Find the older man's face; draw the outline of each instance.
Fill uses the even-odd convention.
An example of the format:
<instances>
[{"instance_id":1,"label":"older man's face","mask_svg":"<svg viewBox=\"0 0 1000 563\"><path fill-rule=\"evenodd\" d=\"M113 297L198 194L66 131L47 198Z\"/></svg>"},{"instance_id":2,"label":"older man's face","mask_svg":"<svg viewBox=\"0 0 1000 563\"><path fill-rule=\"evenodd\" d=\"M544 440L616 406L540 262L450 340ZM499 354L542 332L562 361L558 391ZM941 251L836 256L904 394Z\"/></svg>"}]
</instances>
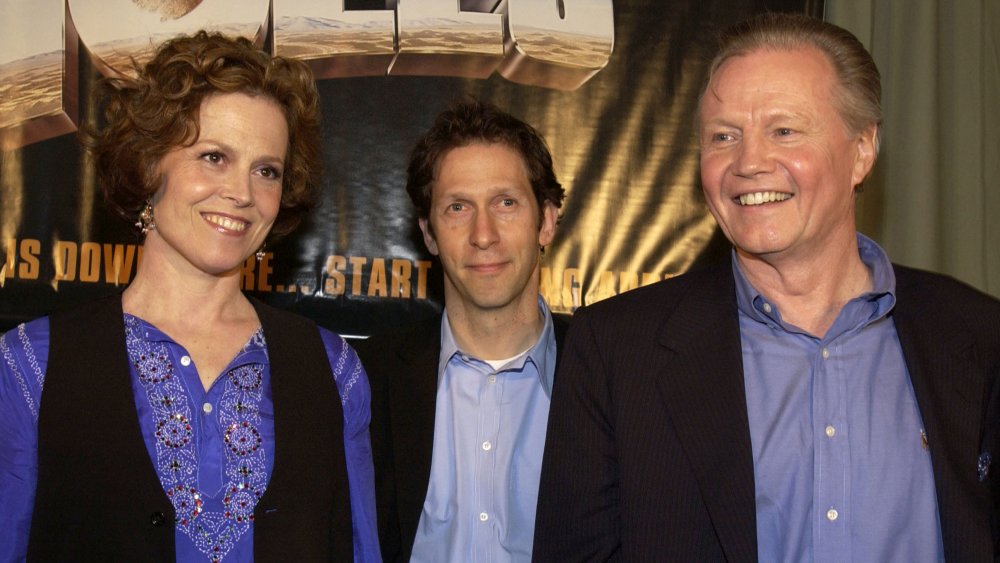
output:
<instances>
[{"instance_id":1,"label":"older man's face","mask_svg":"<svg viewBox=\"0 0 1000 563\"><path fill-rule=\"evenodd\" d=\"M727 60L718 70L705 93L700 110L701 172L703 187L710 210L730 241L744 254L771 261L819 256L832 245L854 244L854 188L864 179L874 162L873 129L862 132L849 132L834 103L835 74L831 65L819 50L810 47L791 51L760 50Z\"/></svg>"}]
</instances>

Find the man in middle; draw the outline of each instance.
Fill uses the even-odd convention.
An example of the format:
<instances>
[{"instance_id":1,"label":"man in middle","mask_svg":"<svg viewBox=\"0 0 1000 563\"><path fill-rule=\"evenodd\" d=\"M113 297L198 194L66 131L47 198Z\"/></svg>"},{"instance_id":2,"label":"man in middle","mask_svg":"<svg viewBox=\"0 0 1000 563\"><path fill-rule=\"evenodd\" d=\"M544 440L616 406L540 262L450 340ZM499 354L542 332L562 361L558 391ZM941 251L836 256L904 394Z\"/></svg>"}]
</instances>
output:
<instances>
[{"instance_id":1,"label":"man in middle","mask_svg":"<svg viewBox=\"0 0 1000 563\"><path fill-rule=\"evenodd\" d=\"M486 103L467 99L442 112L411 153L406 189L417 209L419 224L427 249L439 259L444 272L444 310L441 316L365 340L356 347L372 383L372 444L375 463L379 533L384 561L530 561L536 502L557 348L568 322L552 315L539 293L540 250L552 241L564 192L556 178L545 142L531 126Z\"/></svg>"}]
</instances>

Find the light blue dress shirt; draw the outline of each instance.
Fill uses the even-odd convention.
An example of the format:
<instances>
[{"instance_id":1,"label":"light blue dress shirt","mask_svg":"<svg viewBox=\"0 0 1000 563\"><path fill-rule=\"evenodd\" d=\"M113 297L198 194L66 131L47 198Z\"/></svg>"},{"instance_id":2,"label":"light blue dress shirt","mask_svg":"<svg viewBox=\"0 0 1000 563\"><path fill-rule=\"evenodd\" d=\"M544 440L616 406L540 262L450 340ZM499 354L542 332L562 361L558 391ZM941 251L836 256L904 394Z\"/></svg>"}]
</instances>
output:
<instances>
[{"instance_id":1,"label":"light blue dress shirt","mask_svg":"<svg viewBox=\"0 0 1000 563\"><path fill-rule=\"evenodd\" d=\"M748 283L733 254L749 421L754 463L759 561L774 562L924 562L944 560L934 478L926 436L891 314L895 301L895 275L886 254L873 241L859 234L857 238L861 258L872 274L875 289L846 303L826 335L819 338L783 321L777 307Z\"/></svg>"},{"instance_id":2,"label":"light blue dress shirt","mask_svg":"<svg viewBox=\"0 0 1000 563\"><path fill-rule=\"evenodd\" d=\"M442 321L442 333L430 481L412 552L411 561L432 563L455 562L528 562L531 556L539 479L556 357L556 345L550 312L541 297L538 305L546 322L538 340L532 348L497 369L458 350L445 310Z\"/></svg>"}]
</instances>

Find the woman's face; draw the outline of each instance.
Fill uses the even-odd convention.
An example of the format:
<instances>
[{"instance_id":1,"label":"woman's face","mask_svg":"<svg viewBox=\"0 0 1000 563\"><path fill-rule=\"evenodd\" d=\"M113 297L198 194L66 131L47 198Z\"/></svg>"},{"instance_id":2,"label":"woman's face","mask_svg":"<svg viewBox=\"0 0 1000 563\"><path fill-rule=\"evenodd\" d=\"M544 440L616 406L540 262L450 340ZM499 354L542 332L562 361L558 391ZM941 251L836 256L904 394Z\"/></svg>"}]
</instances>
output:
<instances>
[{"instance_id":1,"label":"woman's face","mask_svg":"<svg viewBox=\"0 0 1000 563\"><path fill-rule=\"evenodd\" d=\"M232 272L262 245L279 211L288 138L287 122L281 108L271 98L240 93L227 93L208 96L199 108L200 134L194 145L174 148L162 158L156 169L162 183L152 200L156 228L147 234L144 253L159 253L179 271L190 269L215 276Z\"/></svg>"}]
</instances>

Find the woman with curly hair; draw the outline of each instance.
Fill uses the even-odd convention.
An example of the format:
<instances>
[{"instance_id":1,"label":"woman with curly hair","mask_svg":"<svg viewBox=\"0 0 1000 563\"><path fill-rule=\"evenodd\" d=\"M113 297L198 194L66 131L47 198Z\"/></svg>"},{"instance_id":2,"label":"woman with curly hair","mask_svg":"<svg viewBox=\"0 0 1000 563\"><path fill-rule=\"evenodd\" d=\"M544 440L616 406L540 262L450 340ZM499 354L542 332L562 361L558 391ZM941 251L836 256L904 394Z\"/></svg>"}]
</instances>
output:
<instances>
[{"instance_id":1,"label":"woman with curly hair","mask_svg":"<svg viewBox=\"0 0 1000 563\"><path fill-rule=\"evenodd\" d=\"M241 266L269 240L290 233L316 203L320 160L318 95L311 72L302 62L269 56L245 40L202 32L166 42L134 78L108 79L104 127L84 135L108 203L144 233L144 246L136 276L124 293L21 325L0 340L0 560L216 561L291 560L378 561L372 464L368 432L370 390L366 376L353 350L339 337L306 320L247 298L240 290Z\"/></svg>"}]
</instances>

